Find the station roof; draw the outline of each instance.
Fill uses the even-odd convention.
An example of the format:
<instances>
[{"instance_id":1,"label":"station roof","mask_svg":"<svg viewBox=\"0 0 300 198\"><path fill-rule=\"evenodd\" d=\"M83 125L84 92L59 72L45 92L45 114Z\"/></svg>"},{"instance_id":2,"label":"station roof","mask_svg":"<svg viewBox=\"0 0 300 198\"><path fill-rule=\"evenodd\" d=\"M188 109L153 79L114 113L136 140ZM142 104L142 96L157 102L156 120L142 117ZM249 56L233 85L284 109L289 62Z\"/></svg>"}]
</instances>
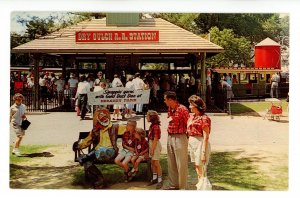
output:
<instances>
[{"instance_id":1,"label":"station roof","mask_svg":"<svg viewBox=\"0 0 300 198\"><path fill-rule=\"evenodd\" d=\"M203 38L160 18L148 18L140 20L139 26L132 27L128 27L106 26L106 18L101 19L93 19L81 22L75 25L62 29L58 31L13 48L12 53L38 53L61 54L78 54L121 53L197 53L201 52L216 53L223 51L223 48ZM128 31L143 30L147 31L154 30L159 30L159 42L147 42L107 43L76 43L75 36L76 31L104 31L102 30L113 31L117 31L121 30Z\"/></svg>"}]
</instances>

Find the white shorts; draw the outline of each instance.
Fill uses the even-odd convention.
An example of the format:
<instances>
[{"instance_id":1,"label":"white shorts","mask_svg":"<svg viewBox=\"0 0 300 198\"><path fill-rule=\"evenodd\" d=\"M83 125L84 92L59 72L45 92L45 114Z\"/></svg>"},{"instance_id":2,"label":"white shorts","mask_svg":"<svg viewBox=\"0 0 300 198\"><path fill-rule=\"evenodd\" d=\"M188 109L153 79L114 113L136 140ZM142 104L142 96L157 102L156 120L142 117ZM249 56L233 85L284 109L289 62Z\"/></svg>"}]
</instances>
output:
<instances>
[{"instance_id":1,"label":"white shorts","mask_svg":"<svg viewBox=\"0 0 300 198\"><path fill-rule=\"evenodd\" d=\"M150 155L150 156L152 160L159 160L160 158L160 156L162 148L160 141L158 141L155 149L154 152L153 156ZM150 153L152 146L153 140L149 140L149 153Z\"/></svg>"},{"instance_id":2,"label":"white shorts","mask_svg":"<svg viewBox=\"0 0 300 198\"><path fill-rule=\"evenodd\" d=\"M22 129L20 125L16 125L12 124L12 126L14 130L14 132L15 132L17 137L23 137L25 134L25 130Z\"/></svg>"},{"instance_id":3,"label":"white shorts","mask_svg":"<svg viewBox=\"0 0 300 198\"><path fill-rule=\"evenodd\" d=\"M118 154L121 155L124 157L128 157L128 156L132 157L133 155L134 154L130 151L126 149L122 149L120 153Z\"/></svg>"},{"instance_id":4,"label":"white shorts","mask_svg":"<svg viewBox=\"0 0 300 198\"><path fill-rule=\"evenodd\" d=\"M190 136L189 139L188 144L191 161L195 163L195 165L199 166L200 165L204 165L201 160L202 146L204 139L203 141L203 137L195 136ZM206 150L206 164L210 163L209 162L211 151L210 143L208 142Z\"/></svg>"}]
</instances>

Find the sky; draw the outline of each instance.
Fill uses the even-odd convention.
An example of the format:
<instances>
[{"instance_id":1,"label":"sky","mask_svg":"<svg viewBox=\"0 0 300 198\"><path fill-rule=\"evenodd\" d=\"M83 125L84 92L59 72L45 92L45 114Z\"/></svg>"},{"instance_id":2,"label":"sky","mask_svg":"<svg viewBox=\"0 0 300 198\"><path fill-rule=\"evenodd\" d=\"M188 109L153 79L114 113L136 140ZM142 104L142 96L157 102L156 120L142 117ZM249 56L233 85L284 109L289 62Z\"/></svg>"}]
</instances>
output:
<instances>
[{"instance_id":1,"label":"sky","mask_svg":"<svg viewBox=\"0 0 300 198\"><path fill-rule=\"evenodd\" d=\"M24 11L18 12L14 11L16 12L11 12L11 32L15 32L20 34L24 34L26 29L26 27L22 24L17 22L18 18L29 19L33 16L36 16L40 18L46 18L50 16L56 16L61 17L65 15L66 15L67 12L58 12L50 11L36 12L38 11L30 12L26 12Z\"/></svg>"},{"instance_id":2,"label":"sky","mask_svg":"<svg viewBox=\"0 0 300 198\"><path fill-rule=\"evenodd\" d=\"M16 11L12 12L11 13L11 32L15 32L20 34L24 34L26 29L26 27L22 24L17 22L18 18L29 19L33 16L36 16L40 18L46 18L50 16L56 16L60 17L65 16L67 12L63 12L47 11L29 11L31 12L21 11L18 12ZM289 14L285 13L281 13L280 16L283 17Z\"/></svg>"}]
</instances>

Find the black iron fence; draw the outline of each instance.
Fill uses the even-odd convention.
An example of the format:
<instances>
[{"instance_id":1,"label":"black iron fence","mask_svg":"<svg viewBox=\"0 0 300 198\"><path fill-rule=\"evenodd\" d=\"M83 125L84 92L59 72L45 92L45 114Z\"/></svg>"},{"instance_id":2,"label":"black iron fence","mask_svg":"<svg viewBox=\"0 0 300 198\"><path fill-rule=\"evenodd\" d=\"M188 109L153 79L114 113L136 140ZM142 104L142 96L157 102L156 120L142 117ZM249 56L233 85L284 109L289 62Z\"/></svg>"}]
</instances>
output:
<instances>
[{"instance_id":1,"label":"black iron fence","mask_svg":"<svg viewBox=\"0 0 300 198\"><path fill-rule=\"evenodd\" d=\"M65 93L61 92L59 93L55 92L52 94L48 93L44 94L40 94L39 100L35 106L34 103L34 97L35 95L33 91L29 90L30 91L24 91L20 92L24 95L24 99L23 102L27 107L27 111L32 112L32 111L39 112L61 112L63 111L68 112L75 111L75 101L71 94L72 93ZM14 93L12 92L11 91L10 100L10 105L14 104L13 97Z\"/></svg>"},{"instance_id":2,"label":"black iron fence","mask_svg":"<svg viewBox=\"0 0 300 198\"><path fill-rule=\"evenodd\" d=\"M27 111L32 112L32 111L43 112L74 112L75 110L76 102L73 95L69 92L56 92L52 93L40 94L39 100L35 106L34 103L34 94L32 90L24 90L21 92L25 98L23 102L27 107ZM259 100L263 100L266 98L270 98L271 91L271 87L258 87L250 89L246 87L238 87L234 85L232 91L233 89L234 98L227 98L227 90L218 88L219 89L212 89L210 102L206 97L208 112L227 112L229 100L236 101L241 101L246 99ZM149 109L153 109L160 112L166 112L167 108L163 100L163 92L158 92L158 97L156 98L150 97L150 103L148 107ZM278 98L287 98L289 90L289 86L279 86L278 90L273 90L274 96L276 98L276 91L278 91ZM188 107L188 98L191 94L182 94L180 91L178 94L178 98L180 102ZM10 99L10 105L14 104L13 98L14 92L11 92ZM202 96L201 93L198 95Z\"/></svg>"}]
</instances>

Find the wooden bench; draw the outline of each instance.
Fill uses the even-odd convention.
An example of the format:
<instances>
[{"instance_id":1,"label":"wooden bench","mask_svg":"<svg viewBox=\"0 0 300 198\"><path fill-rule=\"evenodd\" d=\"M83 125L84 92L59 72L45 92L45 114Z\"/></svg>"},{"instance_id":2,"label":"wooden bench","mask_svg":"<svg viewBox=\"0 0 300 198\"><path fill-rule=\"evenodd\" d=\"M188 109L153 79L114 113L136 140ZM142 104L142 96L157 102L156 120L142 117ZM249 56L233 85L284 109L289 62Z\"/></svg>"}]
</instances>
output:
<instances>
[{"instance_id":1,"label":"wooden bench","mask_svg":"<svg viewBox=\"0 0 300 198\"><path fill-rule=\"evenodd\" d=\"M140 163L146 163L147 165L147 179L151 180L150 179L152 176L151 162L151 158L149 158L145 160ZM78 141L82 140L88 136L90 132L79 132L79 136ZM114 159L113 159L110 161L103 162L96 160L93 162L96 164L115 164ZM73 153L75 153L74 160L76 162L78 162L77 158L84 152L81 150L77 150L77 151ZM117 138L117 142L118 144L118 140L122 140L122 136L124 135L118 135ZM88 149L88 153L92 151L92 145L91 145L86 149ZM119 146L118 147L120 151L123 148ZM146 131L147 136L148 135L148 131Z\"/></svg>"}]
</instances>

